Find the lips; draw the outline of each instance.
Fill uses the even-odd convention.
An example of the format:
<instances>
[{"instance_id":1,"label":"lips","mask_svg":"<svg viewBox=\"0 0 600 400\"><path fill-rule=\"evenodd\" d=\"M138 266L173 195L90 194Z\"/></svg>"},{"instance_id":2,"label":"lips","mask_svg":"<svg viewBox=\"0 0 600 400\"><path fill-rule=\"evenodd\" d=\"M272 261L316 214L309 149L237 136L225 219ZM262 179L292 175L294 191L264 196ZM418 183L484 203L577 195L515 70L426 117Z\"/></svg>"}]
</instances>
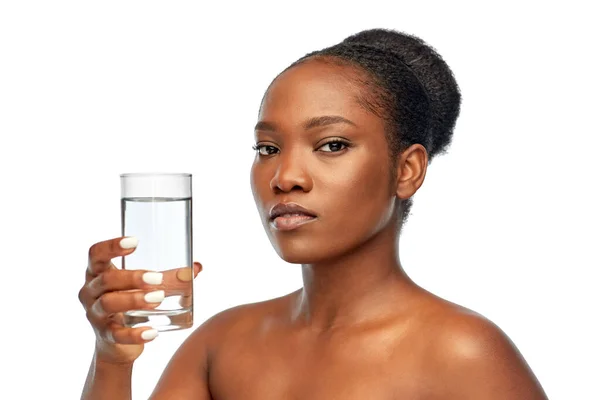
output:
<instances>
[{"instance_id":1,"label":"lips","mask_svg":"<svg viewBox=\"0 0 600 400\"><path fill-rule=\"evenodd\" d=\"M281 216L287 217L298 216L303 216L316 217L316 214L312 211L305 208L296 203L279 203L270 209L269 215L271 220Z\"/></svg>"},{"instance_id":2,"label":"lips","mask_svg":"<svg viewBox=\"0 0 600 400\"><path fill-rule=\"evenodd\" d=\"M316 214L312 211L305 208L295 203L280 203L271 208L269 215L270 216L271 226L280 231L287 231L295 229L305 224L316 220Z\"/></svg>"}]
</instances>

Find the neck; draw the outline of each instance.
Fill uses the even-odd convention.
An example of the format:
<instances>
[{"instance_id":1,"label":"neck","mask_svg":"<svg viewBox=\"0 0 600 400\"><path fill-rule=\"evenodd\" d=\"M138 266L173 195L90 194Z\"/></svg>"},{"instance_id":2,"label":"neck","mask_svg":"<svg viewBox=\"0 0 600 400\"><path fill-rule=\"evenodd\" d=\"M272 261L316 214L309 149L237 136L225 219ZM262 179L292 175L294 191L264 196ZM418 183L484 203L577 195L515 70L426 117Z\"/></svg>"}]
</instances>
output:
<instances>
[{"instance_id":1,"label":"neck","mask_svg":"<svg viewBox=\"0 0 600 400\"><path fill-rule=\"evenodd\" d=\"M294 298L292 319L301 326L308 326L313 330L322 332L346 326L351 326L377 320L381 320L398 312L402 299L413 284L402 268L399 259L397 231L391 228L379 233L357 248L348 253L336 258L312 264L302 264L303 287Z\"/></svg>"}]
</instances>

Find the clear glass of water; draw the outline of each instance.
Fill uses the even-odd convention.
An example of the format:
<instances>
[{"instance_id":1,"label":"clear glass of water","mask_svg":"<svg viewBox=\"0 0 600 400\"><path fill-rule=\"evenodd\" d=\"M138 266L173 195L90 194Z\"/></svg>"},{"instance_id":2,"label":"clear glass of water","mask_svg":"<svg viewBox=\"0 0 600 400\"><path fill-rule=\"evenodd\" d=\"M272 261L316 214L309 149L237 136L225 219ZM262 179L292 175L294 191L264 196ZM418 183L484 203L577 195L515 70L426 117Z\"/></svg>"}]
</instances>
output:
<instances>
[{"instance_id":1,"label":"clear glass of water","mask_svg":"<svg viewBox=\"0 0 600 400\"><path fill-rule=\"evenodd\" d=\"M192 203L192 175L185 173L133 173L121 175L121 218L122 236L135 236L139 241L137 248L133 253L122 258L122 268L130 270L139 269L163 272L163 283L158 289L164 289L165 297L158 307L151 310L131 310L124 313L124 325L130 327L149 326L160 331L166 331L190 328L193 324Z\"/></svg>"}]
</instances>

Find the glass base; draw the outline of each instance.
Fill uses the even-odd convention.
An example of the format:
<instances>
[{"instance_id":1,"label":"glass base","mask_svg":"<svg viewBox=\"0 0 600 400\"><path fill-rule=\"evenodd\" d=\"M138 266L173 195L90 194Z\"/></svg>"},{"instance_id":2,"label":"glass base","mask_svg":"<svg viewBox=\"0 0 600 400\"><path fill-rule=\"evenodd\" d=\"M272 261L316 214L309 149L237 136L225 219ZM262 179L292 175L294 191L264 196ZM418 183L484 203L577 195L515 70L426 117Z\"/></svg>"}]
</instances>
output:
<instances>
[{"instance_id":1,"label":"glass base","mask_svg":"<svg viewBox=\"0 0 600 400\"><path fill-rule=\"evenodd\" d=\"M141 327L151 327L160 332L186 329L192 327L193 323L193 312L191 307L175 310L132 310L124 313L124 326L136 328Z\"/></svg>"}]
</instances>

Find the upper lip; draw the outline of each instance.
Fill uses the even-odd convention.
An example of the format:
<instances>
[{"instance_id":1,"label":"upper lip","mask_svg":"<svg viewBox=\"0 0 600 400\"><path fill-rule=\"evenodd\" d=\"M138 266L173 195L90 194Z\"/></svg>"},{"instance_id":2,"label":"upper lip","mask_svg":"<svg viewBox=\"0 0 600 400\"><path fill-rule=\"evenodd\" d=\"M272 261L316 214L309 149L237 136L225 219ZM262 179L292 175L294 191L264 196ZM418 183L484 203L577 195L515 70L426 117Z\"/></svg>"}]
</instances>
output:
<instances>
[{"instance_id":1,"label":"upper lip","mask_svg":"<svg viewBox=\"0 0 600 400\"><path fill-rule=\"evenodd\" d=\"M289 202L287 203L279 203L272 207L269 213L270 219L275 219L275 218L284 214L295 214L299 213L308 215L316 218L316 214L312 211L305 208L296 203Z\"/></svg>"}]
</instances>

